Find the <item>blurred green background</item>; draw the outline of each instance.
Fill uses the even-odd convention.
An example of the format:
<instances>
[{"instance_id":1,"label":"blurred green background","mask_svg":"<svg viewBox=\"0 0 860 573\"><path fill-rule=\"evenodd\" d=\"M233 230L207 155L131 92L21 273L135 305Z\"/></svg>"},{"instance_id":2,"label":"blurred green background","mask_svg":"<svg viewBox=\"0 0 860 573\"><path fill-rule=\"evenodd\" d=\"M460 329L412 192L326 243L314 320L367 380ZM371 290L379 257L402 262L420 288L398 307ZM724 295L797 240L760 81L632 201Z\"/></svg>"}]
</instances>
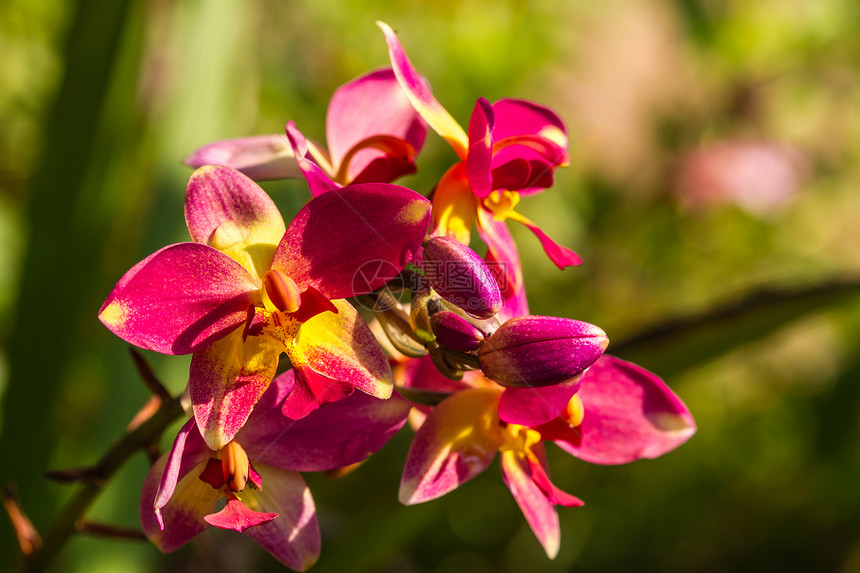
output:
<instances>
[{"instance_id":1,"label":"blurred green background","mask_svg":"<svg viewBox=\"0 0 860 573\"><path fill-rule=\"evenodd\" d=\"M179 161L196 147L217 138L279 132L290 118L310 137L322 140L327 99L340 84L388 62L385 44L373 21L381 18L396 28L409 55L452 115L465 125L476 98L524 97L552 107L566 120L571 137L571 166L558 172L554 189L523 202L521 210L585 259L584 266L558 272L529 233L516 228L533 312L586 319L607 330L614 351L658 372L691 408L700 429L689 443L661 459L617 467L592 466L548 448L554 482L587 502L582 509L560 509L563 547L555 561L547 560L494 467L441 500L410 508L398 505L396 491L410 435L406 430L355 473L338 480L309 474L323 533L322 557L312 571L468 572L643 571L860 571L860 299L856 299L860 246L860 4L853 0L608 0L604 2L437 0L433 2L222 0L5 0L0 6L0 383L3 392L0 479L16 483L24 509L43 532L75 489L45 481L44 470L92 464L119 434L149 395L132 368L126 345L99 324L95 313L117 279L133 264L165 243L186 240L181 203L189 171ZM167 557L146 543L76 537L56 559L56 572L281 570L281 565L241 535L209 530L194 543ZM109 486L90 516L133 528L147 459L138 454ZM426 193L455 156L433 133L419 159L419 174L400 182ZM160 378L176 393L184 387L189 359L148 354ZM308 198L300 183L277 182L264 185L288 217ZM0 571L17 562L12 528L0 517Z\"/></svg>"}]
</instances>

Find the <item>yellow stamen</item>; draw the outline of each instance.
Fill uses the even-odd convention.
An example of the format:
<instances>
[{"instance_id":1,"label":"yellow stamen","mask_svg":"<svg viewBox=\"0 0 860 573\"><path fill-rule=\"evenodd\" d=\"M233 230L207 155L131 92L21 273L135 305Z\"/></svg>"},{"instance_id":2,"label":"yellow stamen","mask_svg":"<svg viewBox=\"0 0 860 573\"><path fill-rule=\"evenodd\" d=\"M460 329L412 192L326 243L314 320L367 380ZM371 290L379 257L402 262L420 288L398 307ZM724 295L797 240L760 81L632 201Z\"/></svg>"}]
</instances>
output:
<instances>
[{"instance_id":1,"label":"yellow stamen","mask_svg":"<svg viewBox=\"0 0 860 573\"><path fill-rule=\"evenodd\" d=\"M264 274L263 283L263 304L269 312L282 311L289 313L295 312L299 308L300 302L300 294L296 283L288 276L284 273L276 269L271 269Z\"/></svg>"},{"instance_id":2,"label":"yellow stamen","mask_svg":"<svg viewBox=\"0 0 860 573\"><path fill-rule=\"evenodd\" d=\"M571 427L576 427L581 425L584 415L584 407L579 395L574 395L571 399L562 413L562 417L566 420Z\"/></svg>"},{"instance_id":3,"label":"yellow stamen","mask_svg":"<svg viewBox=\"0 0 860 573\"><path fill-rule=\"evenodd\" d=\"M250 463L247 455L241 445L234 441L230 441L221 451L222 473L226 485L234 492L241 492L245 487L249 478Z\"/></svg>"}]
</instances>

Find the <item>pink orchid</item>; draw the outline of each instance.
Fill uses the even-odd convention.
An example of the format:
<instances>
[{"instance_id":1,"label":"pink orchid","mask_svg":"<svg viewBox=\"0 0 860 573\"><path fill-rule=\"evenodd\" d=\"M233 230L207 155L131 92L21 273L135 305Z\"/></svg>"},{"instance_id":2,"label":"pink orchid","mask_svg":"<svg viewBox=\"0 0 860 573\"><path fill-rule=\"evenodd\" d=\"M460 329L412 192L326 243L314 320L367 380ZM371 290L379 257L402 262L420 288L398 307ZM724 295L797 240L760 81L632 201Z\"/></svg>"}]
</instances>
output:
<instances>
[{"instance_id":1,"label":"pink orchid","mask_svg":"<svg viewBox=\"0 0 860 573\"><path fill-rule=\"evenodd\" d=\"M145 534L164 552L174 551L205 529L207 525L244 532L284 564L303 572L318 559L320 548L320 535L312 496L299 471L324 471L360 462L383 446L403 425L409 410L409 404L396 395L386 401L357 393L339 402L327 405L297 421L283 416L282 403L293 389L295 378L291 370L277 377L263 395L245 426L228 444L216 451L207 446L193 420L189 420L178 433L170 453L161 457L147 475L141 499L140 514ZM227 499L222 508L216 512L219 499Z\"/></svg>"},{"instance_id":2,"label":"pink orchid","mask_svg":"<svg viewBox=\"0 0 860 573\"><path fill-rule=\"evenodd\" d=\"M335 91L329 104L326 121L326 136L329 151L314 143L308 143L309 153L314 162L322 168L329 177L340 185L373 182L390 182L398 178L415 172L414 157L423 145L426 133L426 125L403 94L391 69L381 69L362 76L342 86ZM229 166L241 171L255 180L278 179L301 177L292 148L283 134L230 139L213 142L198 149L184 161L192 167L214 164Z\"/></svg>"},{"instance_id":3,"label":"pink orchid","mask_svg":"<svg viewBox=\"0 0 860 573\"><path fill-rule=\"evenodd\" d=\"M193 242L174 244L160 250L136 265L122 277L101 308L99 318L111 331L132 344L167 354L192 353L189 388L198 427L210 449L218 450L231 441L274 376L281 353L286 353L296 372L297 384L284 404L285 415L295 418L304 416L321 404L341 399L356 389L381 399L392 395L391 368L368 326L344 298L371 291L385 284L417 254L429 223L429 201L410 190L390 184L363 184L340 189L309 201L287 228L269 196L250 179L231 168L210 166L196 170L187 185L186 220ZM373 275L362 271L365 264L373 265Z\"/></svg>"},{"instance_id":4,"label":"pink orchid","mask_svg":"<svg viewBox=\"0 0 860 573\"><path fill-rule=\"evenodd\" d=\"M416 71L406 55L394 31L386 23L378 22L385 35L394 72L406 96L427 124L451 145L460 160L442 176L433 194L433 220L430 234L455 237L464 244L469 244L472 226L476 223L483 239L492 250L496 233L491 230L497 223L509 219L521 223L534 233L550 258L560 268L581 264L581 259L576 253L555 243L533 222L515 210L521 196L535 193L552 185L554 168L568 164L569 160L566 150L568 140L564 124L554 112L535 103L514 99L503 99L491 105L483 98L478 99L471 117L467 133L436 100L423 78Z\"/></svg>"},{"instance_id":5,"label":"pink orchid","mask_svg":"<svg viewBox=\"0 0 860 573\"><path fill-rule=\"evenodd\" d=\"M560 543L560 530L555 505L578 506L584 502L556 488L549 479L543 443L551 440L571 454L589 462L603 464L621 464L644 458L655 458L675 448L690 438L697 428L688 409L662 380L636 365L605 355L583 374L566 383L542 388L502 388L486 378L471 376L457 386L462 387L434 407L418 430L409 451L402 478L399 496L402 503L410 505L432 500L449 492L484 471L499 451L503 478L550 559L556 556ZM426 386L426 381L416 381L416 386Z\"/></svg>"}]
</instances>

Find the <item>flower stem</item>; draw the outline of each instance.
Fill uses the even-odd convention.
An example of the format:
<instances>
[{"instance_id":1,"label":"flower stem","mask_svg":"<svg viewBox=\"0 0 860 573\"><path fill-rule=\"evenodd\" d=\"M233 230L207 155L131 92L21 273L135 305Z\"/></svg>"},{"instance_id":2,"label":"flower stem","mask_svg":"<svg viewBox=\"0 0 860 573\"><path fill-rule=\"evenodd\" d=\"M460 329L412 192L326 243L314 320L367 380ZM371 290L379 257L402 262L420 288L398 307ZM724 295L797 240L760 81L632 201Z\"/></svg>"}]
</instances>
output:
<instances>
[{"instance_id":1,"label":"flower stem","mask_svg":"<svg viewBox=\"0 0 860 573\"><path fill-rule=\"evenodd\" d=\"M167 427L184 413L178 397L162 401L159 408L147 419L132 429L127 430L125 434L111 446L89 473L93 478L85 482L63 510L54 524L44 537L42 547L29 556L25 562L24 571L31 573L44 571L51 561L59 552L71 536L80 530L79 524L88 510L114 474L136 451L143 449L158 439Z\"/></svg>"}]
</instances>

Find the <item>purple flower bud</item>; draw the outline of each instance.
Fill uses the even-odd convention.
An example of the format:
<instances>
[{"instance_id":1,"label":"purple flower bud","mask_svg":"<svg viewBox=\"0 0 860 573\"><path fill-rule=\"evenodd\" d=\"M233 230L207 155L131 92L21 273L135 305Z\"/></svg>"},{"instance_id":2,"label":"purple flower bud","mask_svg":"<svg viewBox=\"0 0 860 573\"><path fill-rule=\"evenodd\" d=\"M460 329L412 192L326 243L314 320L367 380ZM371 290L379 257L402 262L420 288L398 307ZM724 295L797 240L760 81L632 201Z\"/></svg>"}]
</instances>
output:
<instances>
[{"instance_id":1,"label":"purple flower bud","mask_svg":"<svg viewBox=\"0 0 860 573\"><path fill-rule=\"evenodd\" d=\"M442 347L457 351L468 352L478 349L484 340L486 334L462 317L451 311L442 311L430 316L430 323L437 342Z\"/></svg>"},{"instance_id":2,"label":"purple flower bud","mask_svg":"<svg viewBox=\"0 0 860 573\"><path fill-rule=\"evenodd\" d=\"M455 239L447 237L433 237L424 244L424 268L426 276L432 286L441 297L459 307L471 315L480 318L491 318L502 308L502 300L497 283L486 263L472 250Z\"/></svg>"},{"instance_id":3,"label":"purple flower bud","mask_svg":"<svg viewBox=\"0 0 860 573\"><path fill-rule=\"evenodd\" d=\"M608 345L608 337L599 327L585 322L556 317L526 316L511 319L500 326L485 342L478 354L481 369L487 377L504 386L519 387L539 387L557 384L576 376L597 360L603 353Z\"/></svg>"}]
</instances>

